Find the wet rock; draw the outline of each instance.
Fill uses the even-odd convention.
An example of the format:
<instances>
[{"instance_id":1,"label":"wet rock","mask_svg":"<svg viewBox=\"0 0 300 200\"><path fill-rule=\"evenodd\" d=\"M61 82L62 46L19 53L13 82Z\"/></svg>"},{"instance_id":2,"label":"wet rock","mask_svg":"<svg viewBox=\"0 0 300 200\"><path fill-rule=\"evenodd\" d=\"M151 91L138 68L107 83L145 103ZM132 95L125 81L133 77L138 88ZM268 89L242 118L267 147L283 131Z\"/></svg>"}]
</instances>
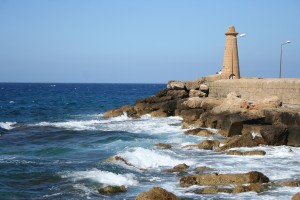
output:
<instances>
[{"instance_id":1,"label":"wet rock","mask_svg":"<svg viewBox=\"0 0 300 200\"><path fill-rule=\"evenodd\" d=\"M109 162L116 161L120 161L129 166L133 166L134 168L134 165L133 165L125 160L125 159L120 156L113 156L109 158L105 161Z\"/></svg>"},{"instance_id":2,"label":"wet rock","mask_svg":"<svg viewBox=\"0 0 300 200\"><path fill-rule=\"evenodd\" d=\"M193 193L200 194L210 194L225 193L232 193L233 191L233 189L229 188L213 187L207 187L205 188L198 189L192 192L195 192Z\"/></svg>"},{"instance_id":3,"label":"wet rock","mask_svg":"<svg viewBox=\"0 0 300 200\"><path fill-rule=\"evenodd\" d=\"M125 186L124 185L120 186L114 186L108 185L110 186L103 187L98 189L98 192L101 194L113 194L118 193L125 192L127 191Z\"/></svg>"},{"instance_id":4,"label":"wet rock","mask_svg":"<svg viewBox=\"0 0 300 200\"><path fill-rule=\"evenodd\" d=\"M271 183L271 185L278 186L294 187L300 187L300 179L285 179L281 180L278 180Z\"/></svg>"},{"instance_id":5,"label":"wet rock","mask_svg":"<svg viewBox=\"0 0 300 200\"><path fill-rule=\"evenodd\" d=\"M288 138L287 145L291 146L300 147L300 127L295 126L292 126L288 127Z\"/></svg>"},{"instance_id":6,"label":"wet rock","mask_svg":"<svg viewBox=\"0 0 300 200\"><path fill-rule=\"evenodd\" d=\"M171 90L184 90L185 88L185 84L183 82L176 80L172 80L168 81L168 83L167 88Z\"/></svg>"},{"instance_id":7,"label":"wet rock","mask_svg":"<svg viewBox=\"0 0 300 200\"><path fill-rule=\"evenodd\" d=\"M163 170L163 172L172 173L176 172L180 172L184 170L189 168L189 166L184 163L183 164L179 164L174 167L171 169Z\"/></svg>"},{"instance_id":8,"label":"wet rock","mask_svg":"<svg viewBox=\"0 0 300 200\"><path fill-rule=\"evenodd\" d=\"M152 112L149 114L153 117L166 117L169 115L167 113L162 110L157 110Z\"/></svg>"},{"instance_id":9,"label":"wet rock","mask_svg":"<svg viewBox=\"0 0 300 200\"><path fill-rule=\"evenodd\" d=\"M260 150L248 151L244 152L236 150L231 150L227 152L227 155L239 155L244 156L259 155L264 155L267 153L264 151Z\"/></svg>"},{"instance_id":10,"label":"wet rock","mask_svg":"<svg viewBox=\"0 0 300 200\"><path fill-rule=\"evenodd\" d=\"M288 140L288 131L286 126L282 124L266 125L262 125L252 124L250 125L244 125L242 130L242 134L250 134L254 137L260 137L264 140L264 144L271 145L286 145Z\"/></svg>"},{"instance_id":11,"label":"wet rock","mask_svg":"<svg viewBox=\"0 0 300 200\"><path fill-rule=\"evenodd\" d=\"M204 166L201 166L197 167L193 170L200 172L204 171L213 170L211 168Z\"/></svg>"},{"instance_id":12,"label":"wet rock","mask_svg":"<svg viewBox=\"0 0 300 200\"><path fill-rule=\"evenodd\" d=\"M190 176L186 176L180 179L180 186L183 187L187 187L193 185L220 185L237 184L258 183L264 183L269 182L269 178L259 172L253 171L248 173L240 174L216 174L218 173L210 174L203 174Z\"/></svg>"},{"instance_id":13,"label":"wet rock","mask_svg":"<svg viewBox=\"0 0 300 200\"><path fill-rule=\"evenodd\" d=\"M163 143L158 143L156 144L155 145L155 146L160 147L164 149L171 149L172 147L172 145Z\"/></svg>"},{"instance_id":14,"label":"wet rock","mask_svg":"<svg viewBox=\"0 0 300 200\"><path fill-rule=\"evenodd\" d=\"M193 129L185 131L184 134L189 135L195 135L200 136L207 137L215 135L215 134L205 129L201 128L195 128L197 129Z\"/></svg>"},{"instance_id":15,"label":"wet rock","mask_svg":"<svg viewBox=\"0 0 300 200\"><path fill-rule=\"evenodd\" d=\"M244 135L231 137L224 141L222 141L223 146L219 147L216 151L223 151L231 148L244 147L254 147L258 146L262 144L266 144L262 137L253 137L252 134L246 134Z\"/></svg>"},{"instance_id":16,"label":"wet rock","mask_svg":"<svg viewBox=\"0 0 300 200\"><path fill-rule=\"evenodd\" d=\"M251 191L259 193L264 191L268 188L267 187L260 183L251 183L253 184L245 185L239 185L234 187L233 192L234 193L238 193L249 192Z\"/></svg>"},{"instance_id":17,"label":"wet rock","mask_svg":"<svg viewBox=\"0 0 300 200\"><path fill-rule=\"evenodd\" d=\"M220 143L218 140L205 140L203 141L197 145L199 147L197 148L208 150L212 150L216 148L217 147L219 147Z\"/></svg>"},{"instance_id":18,"label":"wet rock","mask_svg":"<svg viewBox=\"0 0 300 200\"><path fill-rule=\"evenodd\" d=\"M146 192L143 192L139 194L136 198L136 200L180 200L180 198L179 198L172 193L162 188L158 187L153 187L153 188Z\"/></svg>"},{"instance_id":19,"label":"wet rock","mask_svg":"<svg viewBox=\"0 0 300 200\"><path fill-rule=\"evenodd\" d=\"M114 109L108 111L104 113L103 118L107 118L120 116L124 114L125 113L129 116L135 116L137 112L135 111L134 107L130 106L131 105L127 105L125 106L124 106Z\"/></svg>"},{"instance_id":20,"label":"wet rock","mask_svg":"<svg viewBox=\"0 0 300 200\"><path fill-rule=\"evenodd\" d=\"M300 192L299 192L295 194L292 198L292 200L300 200Z\"/></svg>"}]
</instances>

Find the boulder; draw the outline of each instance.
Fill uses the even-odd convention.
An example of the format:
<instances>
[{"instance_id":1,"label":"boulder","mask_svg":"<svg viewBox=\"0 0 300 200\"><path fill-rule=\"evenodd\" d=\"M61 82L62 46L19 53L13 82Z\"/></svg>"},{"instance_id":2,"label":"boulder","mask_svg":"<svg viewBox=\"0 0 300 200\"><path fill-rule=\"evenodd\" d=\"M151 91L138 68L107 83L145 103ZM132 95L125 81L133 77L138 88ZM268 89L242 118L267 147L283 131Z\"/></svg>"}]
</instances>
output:
<instances>
[{"instance_id":1,"label":"boulder","mask_svg":"<svg viewBox=\"0 0 300 200\"><path fill-rule=\"evenodd\" d=\"M234 136L224 141L222 141L223 146L222 146L215 150L218 151L223 151L231 148L244 147L253 147L258 146L262 144L262 145L266 145L266 144L262 137L253 137L252 134L243 134L245 135L238 136Z\"/></svg>"},{"instance_id":2,"label":"boulder","mask_svg":"<svg viewBox=\"0 0 300 200\"><path fill-rule=\"evenodd\" d=\"M227 155L238 155L245 156L260 155L265 155L266 153L265 151L261 150L248 151L244 152L236 150L231 150L227 152Z\"/></svg>"},{"instance_id":3,"label":"boulder","mask_svg":"<svg viewBox=\"0 0 300 200\"><path fill-rule=\"evenodd\" d=\"M192 89L189 91L189 97L203 97L207 96L207 94L201 91Z\"/></svg>"},{"instance_id":4,"label":"boulder","mask_svg":"<svg viewBox=\"0 0 300 200\"><path fill-rule=\"evenodd\" d=\"M300 147L300 127L298 126L289 126L288 129L288 138L287 145L291 146Z\"/></svg>"},{"instance_id":5,"label":"boulder","mask_svg":"<svg viewBox=\"0 0 300 200\"><path fill-rule=\"evenodd\" d=\"M189 135L195 135L200 136L207 137L215 135L215 134L205 129L201 128L195 128L197 129L193 129L185 131L184 134Z\"/></svg>"},{"instance_id":6,"label":"boulder","mask_svg":"<svg viewBox=\"0 0 300 200\"><path fill-rule=\"evenodd\" d=\"M259 193L264 191L268 188L267 187L260 183L252 183L248 185L239 185L234 187L233 192L234 193L238 193L249 192L251 191Z\"/></svg>"},{"instance_id":7,"label":"boulder","mask_svg":"<svg viewBox=\"0 0 300 200\"><path fill-rule=\"evenodd\" d=\"M134 107L133 107L129 105L127 105L114 109L108 111L103 114L103 118L107 118L120 116L124 114L125 112L128 116L132 117L136 116L137 112L135 111Z\"/></svg>"},{"instance_id":8,"label":"boulder","mask_svg":"<svg viewBox=\"0 0 300 200\"><path fill-rule=\"evenodd\" d=\"M230 188L214 187L207 187L199 189L193 191L193 193L200 194L210 194L225 193L232 193L233 191L234 190Z\"/></svg>"},{"instance_id":9,"label":"boulder","mask_svg":"<svg viewBox=\"0 0 300 200\"><path fill-rule=\"evenodd\" d=\"M168 95L167 94L168 89L167 88L162 90L161 90L155 94L155 96L160 98Z\"/></svg>"},{"instance_id":10,"label":"boulder","mask_svg":"<svg viewBox=\"0 0 300 200\"><path fill-rule=\"evenodd\" d=\"M162 110L157 110L152 112L149 114L153 117L166 117L169 115L167 113Z\"/></svg>"},{"instance_id":11,"label":"boulder","mask_svg":"<svg viewBox=\"0 0 300 200\"><path fill-rule=\"evenodd\" d=\"M300 187L300 179L284 179L282 180L277 180L272 182L271 185L285 187L283 186L290 187Z\"/></svg>"},{"instance_id":12,"label":"boulder","mask_svg":"<svg viewBox=\"0 0 300 200\"><path fill-rule=\"evenodd\" d=\"M187 92L184 90L168 90L167 92L167 96L173 97L171 98L174 99L178 99L187 98L189 96L188 92Z\"/></svg>"},{"instance_id":13,"label":"boulder","mask_svg":"<svg viewBox=\"0 0 300 200\"><path fill-rule=\"evenodd\" d=\"M193 90L198 90L200 86L200 82L197 80L193 81L187 81L183 84L185 84L185 87L188 91Z\"/></svg>"},{"instance_id":14,"label":"boulder","mask_svg":"<svg viewBox=\"0 0 300 200\"><path fill-rule=\"evenodd\" d=\"M209 87L205 84L201 84L199 88L199 90L204 91L208 91L209 89Z\"/></svg>"},{"instance_id":15,"label":"boulder","mask_svg":"<svg viewBox=\"0 0 300 200\"><path fill-rule=\"evenodd\" d=\"M197 145L199 147L197 148L208 150L212 150L218 147L219 147L220 143L218 140L205 140L203 141Z\"/></svg>"},{"instance_id":16,"label":"boulder","mask_svg":"<svg viewBox=\"0 0 300 200\"><path fill-rule=\"evenodd\" d=\"M202 103L203 99L199 97L192 97L188 98L185 102L184 100L183 105L191 109L198 108L202 108Z\"/></svg>"},{"instance_id":17,"label":"boulder","mask_svg":"<svg viewBox=\"0 0 300 200\"><path fill-rule=\"evenodd\" d=\"M266 125L260 125L252 124L250 125L244 125L242 130L242 134L250 134L254 137L260 137L264 140L263 144L272 145L286 145L288 140L288 131L286 126L282 124Z\"/></svg>"},{"instance_id":18,"label":"boulder","mask_svg":"<svg viewBox=\"0 0 300 200\"><path fill-rule=\"evenodd\" d=\"M193 170L200 172L204 171L213 170L211 168L204 166L201 166L197 167Z\"/></svg>"},{"instance_id":19,"label":"boulder","mask_svg":"<svg viewBox=\"0 0 300 200\"><path fill-rule=\"evenodd\" d=\"M163 143L158 143L156 144L155 145L155 146L160 147L164 149L171 149L172 147L172 145Z\"/></svg>"},{"instance_id":20,"label":"boulder","mask_svg":"<svg viewBox=\"0 0 300 200\"><path fill-rule=\"evenodd\" d=\"M180 172L184 170L189 168L189 166L184 163L183 164L179 164L174 167L171 169L163 170L163 172L173 173L176 172Z\"/></svg>"},{"instance_id":21,"label":"boulder","mask_svg":"<svg viewBox=\"0 0 300 200\"><path fill-rule=\"evenodd\" d=\"M204 111L203 109L190 109L186 110L182 110L180 113L181 118L182 117L184 121L193 121L197 120Z\"/></svg>"},{"instance_id":22,"label":"boulder","mask_svg":"<svg viewBox=\"0 0 300 200\"><path fill-rule=\"evenodd\" d=\"M245 110L242 105L246 102L246 100L241 98L235 93L229 93L227 96L227 98L223 100L222 104L219 104L221 105L215 107L212 109L212 113L216 114L221 113L228 112L232 113L241 112L245 111Z\"/></svg>"},{"instance_id":23,"label":"boulder","mask_svg":"<svg viewBox=\"0 0 300 200\"><path fill-rule=\"evenodd\" d=\"M125 186L124 185L120 186L114 186L108 185L110 186L103 187L98 189L98 192L101 194L113 194L118 193L125 192L127 191Z\"/></svg>"},{"instance_id":24,"label":"boulder","mask_svg":"<svg viewBox=\"0 0 300 200\"><path fill-rule=\"evenodd\" d=\"M212 174L204 174L188 176L182 177L180 180L180 186L183 187L188 187L192 185L218 185L239 184L260 183L264 183L269 182L269 178L260 172L254 171L242 174L220 174L216 173Z\"/></svg>"},{"instance_id":25,"label":"boulder","mask_svg":"<svg viewBox=\"0 0 300 200\"><path fill-rule=\"evenodd\" d=\"M153 187L153 188L146 192L143 192L139 194L136 198L136 200L180 200L180 198L179 198L172 193L162 188L158 187Z\"/></svg>"},{"instance_id":26,"label":"boulder","mask_svg":"<svg viewBox=\"0 0 300 200\"><path fill-rule=\"evenodd\" d=\"M292 200L300 200L300 192L296 193L294 196L293 194Z\"/></svg>"},{"instance_id":27,"label":"boulder","mask_svg":"<svg viewBox=\"0 0 300 200\"><path fill-rule=\"evenodd\" d=\"M183 82L176 80L172 80L168 81L168 83L167 88L171 90L184 90L185 88L185 84Z\"/></svg>"}]
</instances>

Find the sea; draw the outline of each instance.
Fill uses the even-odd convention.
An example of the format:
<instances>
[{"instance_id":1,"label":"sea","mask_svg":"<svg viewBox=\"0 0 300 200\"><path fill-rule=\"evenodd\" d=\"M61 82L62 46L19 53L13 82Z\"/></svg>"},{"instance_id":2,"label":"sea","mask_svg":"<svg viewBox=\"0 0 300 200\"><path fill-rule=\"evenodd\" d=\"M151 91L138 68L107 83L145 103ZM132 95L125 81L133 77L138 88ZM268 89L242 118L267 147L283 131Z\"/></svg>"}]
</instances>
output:
<instances>
[{"instance_id":1,"label":"sea","mask_svg":"<svg viewBox=\"0 0 300 200\"><path fill-rule=\"evenodd\" d=\"M156 186L161 187L184 199L256 199L275 200L290 199L296 192L300 192L300 187L273 187L261 193L249 192L238 194L228 194L222 193L211 195L194 194L193 190L203 187L198 185L182 189L179 185L179 180L184 175L200 173L195 171L195 167L204 166L211 168L210 173L243 173L251 171L260 171L269 177L271 181L294 178L300 178L300 148L285 146L261 146L253 148L238 148L242 150L266 150L266 156L235 156L213 151L194 148L190 149L183 147L209 139L222 139L222 136L205 137L185 135L181 125L182 119L178 117L154 118L149 115L145 115L138 119L129 118L125 113L121 116L112 118L104 119L102 114L107 110L124 105L133 105L135 100L153 95L160 90L166 88L166 84L77 84L47 83L0 83L0 199L54 199L79 199L134 200L138 194ZM128 192L110 195L103 195L98 193L97 189L107 185L125 185ZM189 165L185 173L166 173L161 171L182 163ZM112 161L108 159L114 156L120 156L133 166L129 166L121 161ZM164 149L154 146L158 143L167 143L173 145L172 149ZM219 132L212 128L210 131Z\"/></svg>"}]
</instances>

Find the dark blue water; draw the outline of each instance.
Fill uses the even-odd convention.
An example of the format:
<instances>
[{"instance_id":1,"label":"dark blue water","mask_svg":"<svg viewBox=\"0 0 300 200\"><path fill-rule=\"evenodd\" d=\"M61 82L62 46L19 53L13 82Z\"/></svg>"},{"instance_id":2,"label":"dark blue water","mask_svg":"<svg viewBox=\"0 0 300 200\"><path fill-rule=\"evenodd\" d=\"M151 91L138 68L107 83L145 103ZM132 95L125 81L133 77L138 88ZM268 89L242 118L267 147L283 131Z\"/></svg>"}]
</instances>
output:
<instances>
[{"instance_id":1,"label":"dark blue water","mask_svg":"<svg viewBox=\"0 0 300 200\"><path fill-rule=\"evenodd\" d=\"M292 195L299 191L300 187L276 187L258 194L251 192L239 194L231 194L197 195L190 192L195 188L181 188L178 181L183 174L167 173L162 171L171 168L178 164L185 163L190 166L186 173L195 174L194 168L200 166L207 166L213 170L208 173L245 173L251 171L260 171L273 180L288 178L300 178L300 148L294 147L255 147L267 152L266 156L259 156L243 157L227 155L223 153L198 149L187 149L183 147L189 144L200 142L207 139L221 139L218 135L209 138L184 135L181 126L181 117L156 118L146 115L138 119L131 119L125 115L108 119L102 117L103 113L109 109L128 104L134 104L136 99L150 96L167 86L163 84L22 84L0 83L0 199L49 199L53 200L60 199L119 199L133 200L138 194L155 186L160 186L185 199L257 199L272 200L291 199ZM98 193L97 188L107 185L124 185L128 188L126 193L110 195L103 195ZM153 145L160 142L173 145L173 149L162 149ZM131 166L126 165L123 161L107 160L113 156L119 156L126 160Z\"/></svg>"}]
</instances>

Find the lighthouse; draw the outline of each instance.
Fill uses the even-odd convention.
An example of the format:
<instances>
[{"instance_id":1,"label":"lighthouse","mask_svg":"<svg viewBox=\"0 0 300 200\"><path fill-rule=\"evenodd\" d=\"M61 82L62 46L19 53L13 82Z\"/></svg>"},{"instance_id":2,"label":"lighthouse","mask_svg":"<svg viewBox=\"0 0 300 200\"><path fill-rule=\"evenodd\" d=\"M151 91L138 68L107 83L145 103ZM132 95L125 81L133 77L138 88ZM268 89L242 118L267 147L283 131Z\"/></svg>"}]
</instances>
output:
<instances>
[{"instance_id":1,"label":"lighthouse","mask_svg":"<svg viewBox=\"0 0 300 200\"><path fill-rule=\"evenodd\" d=\"M224 52L224 57L222 71L222 78L227 79L238 79L240 78L239 61L238 55L237 38L238 33L236 31L235 33L235 28L234 26L230 26L229 25L228 30L225 34L226 36L226 40Z\"/></svg>"}]
</instances>

